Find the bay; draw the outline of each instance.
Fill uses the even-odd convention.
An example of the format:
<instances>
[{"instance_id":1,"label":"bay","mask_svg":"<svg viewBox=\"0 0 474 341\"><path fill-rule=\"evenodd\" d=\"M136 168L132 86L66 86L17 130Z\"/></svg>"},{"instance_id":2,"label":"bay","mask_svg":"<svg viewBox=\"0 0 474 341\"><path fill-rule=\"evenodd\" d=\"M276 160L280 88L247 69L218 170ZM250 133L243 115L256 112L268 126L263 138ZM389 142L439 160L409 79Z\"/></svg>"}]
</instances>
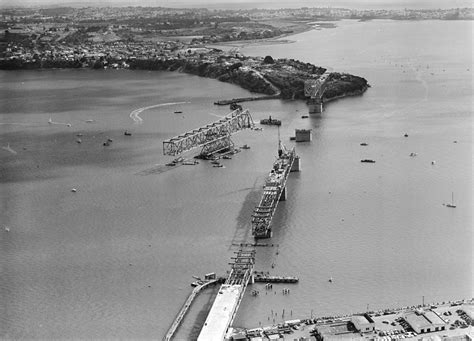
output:
<instances>
[{"instance_id":1,"label":"bay","mask_svg":"<svg viewBox=\"0 0 474 341\"><path fill-rule=\"evenodd\" d=\"M157 174L151 171L171 158L162 155L162 140L214 121L230 111L213 105L214 100L250 95L234 85L177 73L116 70L51 70L0 72L0 144L17 152L0 149L0 224L11 229L0 233L2 313L0 317L0 335L4 338L162 338L190 291L191 277L213 271L224 275L236 243L251 241L250 216L261 195L262 182L275 158L278 134L275 128L237 133L233 138L237 145L249 144L252 149L242 151L221 170L203 162ZM372 86L364 95L328 103L321 117L300 118L308 109L303 101L264 101L245 104L256 121L270 114L282 120L281 138L288 147L295 128L312 128L313 142L295 145L302 160L302 171L289 176L287 201L280 203L274 221L274 248L258 248L256 269L300 277L300 283L290 287L291 294L283 296L279 287L265 295L264 286L254 285L260 296L245 295L234 325L252 327L269 323L271 309L282 319L349 313L359 311L418 304L422 301L436 301L472 297L472 23L460 21L431 21L401 22L376 20L370 22L340 21L335 29L315 30L292 36L294 44L250 45L240 50L243 54L294 58L328 68L365 77ZM196 331L192 316L178 335L184 339ZM456 209L443 206L455 192ZM376 164L360 164L362 158L375 158ZM114 139L108 148L101 144L108 138ZM142 108L138 118L130 114ZM125 130L131 131L133 136L123 136Z\"/></svg>"}]
</instances>

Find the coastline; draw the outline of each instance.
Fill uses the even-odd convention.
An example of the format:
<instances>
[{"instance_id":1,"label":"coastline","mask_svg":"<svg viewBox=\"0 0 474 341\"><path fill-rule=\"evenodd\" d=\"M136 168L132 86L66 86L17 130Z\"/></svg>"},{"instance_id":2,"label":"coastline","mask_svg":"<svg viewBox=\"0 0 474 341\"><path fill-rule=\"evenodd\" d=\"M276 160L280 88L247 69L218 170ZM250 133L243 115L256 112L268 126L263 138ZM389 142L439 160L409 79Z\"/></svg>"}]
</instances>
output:
<instances>
[{"instance_id":1,"label":"coastline","mask_svg":"<svg viewBox=\"0 0 474 341\"><path fill-rule=\"evenodd\" d=\"M308 23L304 23L306 24L300 26L296 29L289 33L285 33L276 37L260 39L246 40L244 41L238 40L222 42L218 42L211 44L206 44L205 47L223 46L227 46L237 48L242 48L247 46L256 45L265 45L286 44L290 44L295 42L295 40L287 39L282 39L285 38L290 37L298 34L315 30L315 28Z\"/></svg>"}]
</instances>

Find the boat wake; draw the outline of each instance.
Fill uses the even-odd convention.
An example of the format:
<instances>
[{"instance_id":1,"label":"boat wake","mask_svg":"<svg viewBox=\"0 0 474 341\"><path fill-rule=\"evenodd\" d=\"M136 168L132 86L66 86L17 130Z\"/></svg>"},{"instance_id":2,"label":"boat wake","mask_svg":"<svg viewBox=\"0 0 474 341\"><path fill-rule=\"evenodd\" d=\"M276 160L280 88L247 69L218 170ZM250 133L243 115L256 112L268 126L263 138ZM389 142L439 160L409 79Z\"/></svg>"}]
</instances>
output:
<instances>
[{"instance_id":1,"label":"boat wake","mask_svg":"<svg viewBox=\"0 0 474 341\"><path fill-rule=\"evenodd\" d=\"M3 147L1 148L15 155L18 153L10 147L9 142L6 147Z\"/></svg>"},{"instance_id":2,"label":"boat wake","mask_svg":"<svg viewBox=\"0 0 474 341\"><path fill-rule=\"evenodd\" d=\"M227 116L223 115L219 115L214 113L209 113L209 115L214 116L220 118L224 118Z\"/></svg>"},{"instance_id":3,"label":"boat wake","mask_svg":"<svg viewBox=\"0 0 474 341\"><path fill-rule=\"evenodd\" d=\"M133 123L139 124L143 122L143 119L138 115L141 113L146 110L157 107L168 106L182 104L191 103L189 102L172 102L168 103L163 103L145 107L140 108L135 110L131 112L129 116L135 122Z\"/></svg>"}]
</instances>

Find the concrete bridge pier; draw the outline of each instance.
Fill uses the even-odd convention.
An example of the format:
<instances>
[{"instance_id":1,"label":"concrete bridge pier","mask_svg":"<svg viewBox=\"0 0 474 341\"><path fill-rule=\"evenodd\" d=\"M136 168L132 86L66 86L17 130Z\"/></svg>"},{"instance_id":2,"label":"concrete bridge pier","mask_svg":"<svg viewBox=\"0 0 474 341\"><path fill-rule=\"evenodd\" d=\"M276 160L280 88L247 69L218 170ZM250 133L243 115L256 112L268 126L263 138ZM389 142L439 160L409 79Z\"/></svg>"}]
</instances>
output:
<instances>
[{"instance_id":1,"label":"concrete bridge pier","mask_svg":"<svg viewBox=\"0 0 474 341\"><path fill-rule=\"evenodd\" d=\"M282 191L281 194L279 201L286 201L287 199L287 191L286 186L285 186Z\"/></svg>"},{"instance_id":2,"label":"concrete bridge pier","mask_svg":"<svg viewBox=\"0 0 474 341\"><path fill-rule=\"evenodd\" d=\"M290 172L297 172L301 171L301 166L300 157L296 155L294 161L290 170Z\"/></svg>"},{"instance_id":3,"label":"concrete bridge pier","mask_svg":"<svg viewBox=\"0 0 474 341\"><path fill-rule=\"evenodd\" d=\"M321 99L317 98L311 98L308 100L309 114L319 114L323 112L323 103Z\"/></svg>"}]
</instances>

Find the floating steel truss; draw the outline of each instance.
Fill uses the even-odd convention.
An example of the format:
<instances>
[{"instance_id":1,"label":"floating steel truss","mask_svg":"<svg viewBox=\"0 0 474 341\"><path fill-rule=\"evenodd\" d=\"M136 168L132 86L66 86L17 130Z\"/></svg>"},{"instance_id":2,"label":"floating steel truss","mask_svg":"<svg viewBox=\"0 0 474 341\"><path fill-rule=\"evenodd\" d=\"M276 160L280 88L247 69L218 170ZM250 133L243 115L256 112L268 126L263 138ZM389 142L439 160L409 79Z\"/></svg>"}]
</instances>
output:
<instances>
[{"instance_id":1,"label":"floating steel truss","mask_svg":"<svg viewBox=\"0 0 474 341\"><path fill-rule=\"evenodd\" d=\"M200 155L206 158L210 157L212 154L217 153L234 148L234 144L229 135L218 138L212 141L205 144L202 148Z\"/></svg>"},{"instance_id":2,"label":"floating steel truss","mask_svg":"<svg viewBox=\"0 0 474 341\"><path fill-rule=\"evenodd\" d=\"M304 90L305 96L314 99L322 100L322 98L327 87L327 81L330 74L329 72L326 72L317 79L312 79L305 81Z\"/></svg>"},{"instance_id":3,"label":"floating steel truss","mask_svg":"<svg viewBox=\"0 0 474 341\"><path fill-rule=\"evenodd\" d=\"M232 112L223 118L215 122L174 137L170 139L163 141L163 151L164 155L168 155L175 156L190 150L210 143L220 139L224 140L226 138L228 139L230 135L246 128L250 128L254 126L253 120L248 110L237 109Z\"/></svg>"}]
</instances>

